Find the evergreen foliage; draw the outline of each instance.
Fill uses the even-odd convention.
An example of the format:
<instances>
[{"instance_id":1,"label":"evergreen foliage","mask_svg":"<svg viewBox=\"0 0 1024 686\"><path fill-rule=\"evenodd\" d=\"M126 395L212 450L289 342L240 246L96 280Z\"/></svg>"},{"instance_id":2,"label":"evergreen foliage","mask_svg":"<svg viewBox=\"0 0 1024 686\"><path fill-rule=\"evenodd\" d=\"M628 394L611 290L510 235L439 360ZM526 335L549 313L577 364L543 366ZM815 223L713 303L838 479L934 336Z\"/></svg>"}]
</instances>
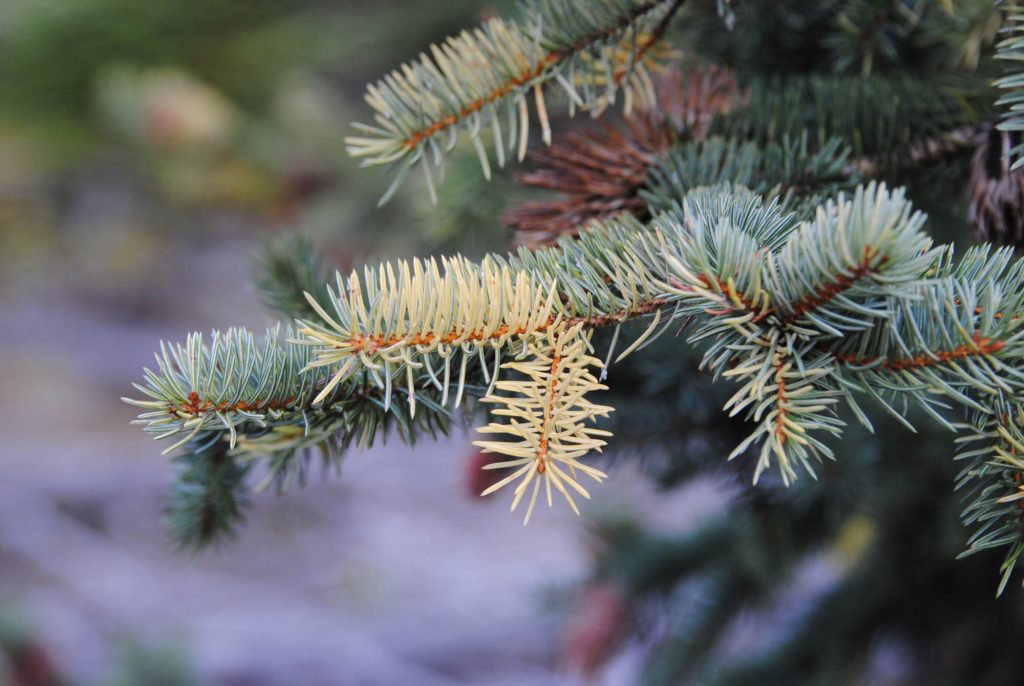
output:
<instances>
[{"instance_id":1,"label":"evergreen foliage","mask_svg":"<svg viewBox=\"0 0 1024 686\"><path fill-rule=\"evenodd\" d=\"M267 243L264 250L260 255L254 280L256 288L265 304L269 309L285 318L316 315L304 294L309 293L322 295L326 292L327 268L309 240L301 236L285 236Z\"/></svg>"},{"instance_id":2,"label":"evergreen foliage","mask_svg":"<svg viewBox=\"0 0 1024 686\"><path fill-rule=\"evenodd\" d=\"M775 461L786 484L834 452L817 434L839 434L843 426L835 407L843 399L867 422L854 393L868 395L899 417L912 400L952 429L939 411L949 399L986 416L1020 396L1019 318L1007 315L1024 299L1023 269L1005 252L972 251L954 268L949 250L934 248L920 229L924 221L899 192L869 184L851 197L821 206L813 220L802 223L745 189L699 190L687 195L675 214L661 214L646 231L630 220L562 241L559 247L485 259L479 266L465 259L391 264L339 279L325 306L310 300L320 320L303 323L294 342L271 332L260 347L249 332L215 333L208 347L195 335L183 346L164 347L157 372L148 372L141 421L159 437L181 436L171 449L210 432L226 433L230 447L267 456L273 476L296 468L295 451L318 444L331 457L352 440L367 444L393 420L410 440L417 429L445 428L450 387L457 407L466 388L468 366L479 364L492 402L505 348L526 362L511 363L512 370L528 371L557 358L567 331L606 325L653 313L648 329L619 356L626 355L674 318L695 318L690 343L709 342L701 365L715 376L742 384L725 408L756 423L754 431L732 451L734 457L757 445L755 479ZM544 411L525 423L514 419L487 428L521 437L520 444L485 443L485 447L510 456L517 467L531 444L536 472L543 474L548 459L574 461L598 445L582 420L595 411L584 396L596 381L558 395L574 402L542 404L553 378L566 383L586 366L565 366L498 389L520 391ZM547 458L548 435L579 446Z\"/></svg>"},{"instance_id":3,"label":"evergreen foliage","mask_svg":"<svg viewBox=\"0 0 1024 686\"><path fill-rule=\"evenodd\" d=\"M247 499L245 480L247 469L229 455L229 445L216 433L199 440L190 441L174 459L179 468L174 485L166 505L171 535L180 547L199 550L206 546L232 537L244 516L243 510Z\"/></svg>"},{"instance_id":4,"label":"evergreen foliage","mask_svg":"<svg viewBox=\"0 0 1024 686\"><path fill-rule=\"evenodd\" d=\"M432 198L435 194L432 167L440 167L463 130L475 145L485 175L490 176L490 161L480 134L489 129L493 134L496 162L503 167L507 156L525 157L530 125L528 98L532 92L545 141L551 136L543 85L553 81L565 92L572 106L599 112L615 101L620 88L629 104L635 91L648 100L653 96L647 62L667 23L683 0L604 0L584 4L553 0L544 0L533 5L526 21L512 24L496 17L474 32L464 32L384 78L368 90L367 101L375 112L375 125L358 125L365 135L348 138L349 152L369 165L391 165L397 168L395 180L382 202L392 195L411 166L421 163Z\"/></svg>"},{"instance_id":5,"label":"evergreen foliage","mask_svg":"<svg viewBox=\"0 0 1024 686\"><path fill-rule=\"evenodd\" d=\"M609 192L624 214L584 211L553 245L509 253L386 261L325 280L312 250L300 243L277 247L264 261L261 289L268 304L296 326L272 329L262 341L238 328L162 347L155 370L145 372L139 423L184 452L176 531L181 539L203 544L237 522L247 470L260 461L266 486L302 479L312 447L333 465L349 444L368 445L392 432L409 443L466 415L486 434L478 446L506 457L488 468L509 470L487 493L513 484L512 509L525 501L529 521L543 484L546 499L591 497L580 476L605 479L593 453L621 441L672 453L659 475L668 486L709 467L678 455L681 433L723 457L719 474L741 473L748 484L728 516L676 541L610 525L600 532L609 550L596 575L614 577L635 598L662 601L696 578L704 601L664 638L647 668L650 683L793 683L806 667L820 683L862 667L874 616L917 648L924 640L900 624L901 612L924 612L906 587L941 588L941 572L975 577L978 564L952 562L954 547L993 566L992 549L1003 556L999 593L1004 591L1024 551L1024 332L1024 265L1010 248L935 246L905 190L868 178L922 166L968 145L998 115L987 67L1004 10L992 2L736 2L734 30L725 28L719 2L545 1L530 6L519 24L495 19L395 72L369 91L378 124L350 142L352 154L396 170L392 193L410 166L422 164L429 184L464 132L487 173L486 130L499 165L528 144L528 99L533 92L545 144L550 141L544 89L562 88L570 105L601 113L621 88L646 93L655 40L683 35L692 60L709 59L734 69L745 95L711 116L709 138L679 125L664 137L678 144L651 153L647 170ZM853 554L849 572L768 651L714 671L704 661L742 609L770 599L795 577L798 560L856 529L858 516L879 521L871 553ZM942 461L936 429L956 445L966 536L948 533L954 461ZM843 615L822 653L807 651L821 622ZM1001 81L1014 131L1017 85L1012 76ZM1012 610L986 608L1008 626L1020 625ZM926 625L952 634L951 620L928 615ZM892 445L865 436L876 429L902 436ZM923 517L933 541L920 541L911 522ZM843 478L854 494L874 494L863 504L833 485ZM1020 46L1010 37L998 50L1010 58ZM905 570L897 561L903 549L914 558ZM922 448L910 447L910 431L920 431ZM803 472L823 482L793 485Z\"/></svg>"},{"instance_id":6,"label":"evergreen foliage","mask_svg":"<svg viewBox=\"0 0 1024 686\"><path fill-rule=\"evenodd\" d=\"M808 136L804 135L795 141L786 137L779 143L758 144L752 141L742 142L717 136L704 141L678 146L651 168L649 185L643 194L653 214L670 210L688 191L701 186L712 186L730 182L745 186L756 193L769 196L780 196L785 207L793 209L801 218L809 218L818 204L826 198L856 185L859 176L851 163L849 150L838 137L830 139L818 148L810 146Z\"/></svg>"},{"instance_id":7,"label":"evergreen foliage","mask_svg":"<svg viewBox=\"0 0 1024 686\"><path fill-rule=\"evenodd\" d=\"M1000 126L1004 131L1017 132L1024 131L1024 68L1019 64L1024 58L1024 11L1018 8L1010 18L1007 30L1008 36L999 44L998 57L1011 63L1010 73L995 83L1006 92L997 103L1005 108L1006 112ZM1013 164L1014 170L1024 164L1024 143L1013 148L1012 154L1015 160Z\"/></svg>"},{"instance_id":8,"label":"evergreen foliage","mask_svg":"<svg viewBox=\"0 0 1024 686\"><path fill-rule=\"evenodd\" d=\"M770 75L751 77L749 106L721 119L716 132L724 135L749 137L759 140L777 141L788 135L792 140L807 134L822 144L828 137L837 136L852 147L854 155L878 156L887 163L895 164L915 142L988 120L992 112L993 92L983 81L980 85L976 78L953 73L923 77L908 75L866 76L796 75Z\"/></svg>"}]
</instances>

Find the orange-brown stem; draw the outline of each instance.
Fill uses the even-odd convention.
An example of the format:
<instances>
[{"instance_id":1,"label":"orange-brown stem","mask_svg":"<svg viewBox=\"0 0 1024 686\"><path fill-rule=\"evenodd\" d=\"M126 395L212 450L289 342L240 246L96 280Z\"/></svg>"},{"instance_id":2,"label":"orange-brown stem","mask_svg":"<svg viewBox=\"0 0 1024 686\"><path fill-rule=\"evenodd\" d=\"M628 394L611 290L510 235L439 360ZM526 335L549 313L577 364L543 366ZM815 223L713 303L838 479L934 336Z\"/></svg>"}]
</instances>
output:
<instances>
[{"instance_id":1,"label":"orange-brown stem","mask_svg":"<svg viewBox=\"0 0 1024 686\"><path fill-rule=\"evenodd\" d=\"M562 358L556 354L553 357L550 372L550 380L548 386L547 408L545 414L545 423L549 422L554 410L555 390L556 390L558 367ZM546 470L546 457L548 450L548 437L546 434L547 425L543 428L536 459L536 469L539 474L543 474Z\"/></svg>"},{"instance_id":2,"label":"orange-brown stem","mask_svg":"<svg viewBox=\"0 0 1024 686\"><path fill-rule=\"evenodd\" d=\"M297 398L292 396L282 400L269 400L251 403L241 402L230 404L225 401L218 403L202 399L196 391L192 391L184 403L167 405L169 412L174 415L181 413L192 415L197 415L212 411L236 411L259 412L270 410L293 409ZM652 312L666 303L665 299L655 298L640 304L633 308L620 310L604 315L593 315L589 317L570 317L562 320L568 327L580 323L590 327L602 326L620 322L626 319ZM357 354L363 350L373 353L380 348L396 344L404 340L400 337L362 336L349 341L352 354ZM471 333L465 340L476 341L497 339L509 333L508 327L503 325L493 334L486 336L478 332ZM411 336L405 341L411 345L420 345L432 343L435 339L435 333ZM441 343L450 343L460 338L462 332L452 331L441 337ZM538 333L551 326L556 322L552 317L534 332ZM512 333L520 334L527 333L526 329L518 329Z\"/></svg>"},{"instance_id":3,"label":"orange-brown stem","mask_svg":"<svg viewBox=\"0 0 1024 686\"><path fill-rule=\"evenodd\" d=\"M745 310L755 313L754 322L759 322L774 312L772 308L759 309L753 299L737 289L731 289L737 298L743 305ZM740 308L728 304L719 309L705 308L706 313L715 316L730 314ZM716 276L714 286L722 293L729 296L730 290L728 282L720 277ZM669 283L679 290L690 291L694 290L674 277L669 276ZM712 288L712 282L704 275L698 275L698 279L705 288Z\"/></svg>"},{"instance_id":4,"label":"orange-brown stem","mask_svg":"<svg viewBox=\"0 0 1024 686\"><path fill-rule=\"evenodd\" d=\"M556 318L550 318L531 333L524 328L512 330L506 325L501 325L491 334L475 331L467 334L461 330L452 330L440 336L431 332L402 337L396 336L387 336L361 335L346 341L345 346L354 355L364 350L373 353L382 348L386 348L401 343L412 346L437 344L445 345L460 341L477 342L485 340L496 340L508 335L518 335L541 332L554 324ZM665 299L654 298L631 308L623 309L607 314L563 318L562 322L569 326L581 323L585 326L594 327L607 325L652 312L666 303Z\"/></svg>"},{"instance_id":5,"label":"orange-brown stem","mask_svg":"<svg viewBox=\"0 0 1024 686\"><path fill-rule=\"evenodd\" d=\"M569 56L580 52L588 46L606 39L615 33L624 29L638 17L652 10L665 0L649 0L622 17L615 25L586 37L569 47L547 53L536 63L500 86L474 101L460 108L458 114L449 115L408 136L403 143L403 147L412 151L426 139L464 119L510 93L513 89L524 86L542 75L548 68ZM675 13L682 0L676 0L668 16ZM645 53L651 46L646 45L642 49Z\"/></svg>"},{"instance_id":6,"label":"orange-brown stem","mask_svg":"<svg viewBox=\"0 0 1024 686\"><path fill-rule=\"evenodd\" d=\"M864 255L860 263L852 269L850 273L837 275L831 283L826 284L795 304L792 312L784 317L781 322L782 326L789 326L807 313L817 309L851 287L860 279L873 273L888 261L888 257L884 256L877 265L872 265L875 255L872 251L871 246L865 246Z\"/></svg>"},{"instance_id":7,"label":"orange-brown stem","mask_svg":"<svg viewBox=\"0 0 1024 686\"><path fill-rule=\"evenodd\" d=\"M169 408L172 414L182 413L194 415L212 411L220 412L233 411L258 412L269 410L279 410L286 409L293 405L297 398L293 396L280 400L271 399L259 402L248 403L241 401L231 404L226 401L215 403L207 399L202 399L197 391L191 391L185 402L179 405L171 404Z\"/></svg>"},{"instance_id":8,"label":"orange-brown stem","mask_svg":"<svg viewBox=\"0 0 1024 686\"><path fill-rule=\"evenodd\" d=\"M930 367L974 356L996 354L1005 347L1005 342L981 336L976 330L972 335L973 345L964 344L951 350L944 350L929 354L921 353L912 358L892 358L884 360L879 366L885 370L898 371ZM874 356L837 355L836 359L841 362L861 366L865 366L877 362L879 358Z\"/></svg>"}]
</instances>

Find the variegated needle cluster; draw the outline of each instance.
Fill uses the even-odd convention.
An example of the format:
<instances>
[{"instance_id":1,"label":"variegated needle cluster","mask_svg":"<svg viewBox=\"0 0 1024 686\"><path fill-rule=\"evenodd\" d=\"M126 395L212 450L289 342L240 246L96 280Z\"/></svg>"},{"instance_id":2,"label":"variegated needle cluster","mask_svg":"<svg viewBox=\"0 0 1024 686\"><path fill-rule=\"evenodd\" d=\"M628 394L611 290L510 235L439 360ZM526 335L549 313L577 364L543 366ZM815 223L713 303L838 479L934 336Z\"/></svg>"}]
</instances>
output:
<instances>
[{"instance_id":1,"label":"variegated needle cluster","mask_svg":"<svg viewBox=\"0 0 1024 686\"><path fill-rule=\"evenodd\" d=\"M487 441L477 443L482 449L515 458L488 468L517 467L517 471L484 493L491 492L525 474L512 505L514 510L535 474L543 475L550 505L552 485L579 512L566 486L589 499L589 495L575 478L578 470L600 481L604 473L582 464L578 459L605 444L596 437L608 434L587 424L597 416L606 416L613 408L592 404L585 395L603 388L588 368L602 363L586 354L590 336L582 334L583 320L569 322L554 279L545 286L526 271L485 258L479 265L460 257L382 265L376 270L367 270L361 280L355 271L345 281L339 276L336 294L332 294L333 316L311 297L310 303L323 321L300 324L298 344L312 346L318 352L309 369L331 369L332 376L312 402L320 405L350 375L366 372L385 390L385 403L390 403L390 385L396 369L405 369L411 416L415 416L417 380L424 372L440 393L442 406L447 402L453 366L458 366L455 405L459 406L470 361L478 357L489 388L483 403L501 403L491 414L508 418L507 423L491 423L480 432L509 434L519 438L519 442ZM536 480L524 523L529 521L541 480ZM501 364L502 350L518 351L517 360ZM499 374L518 373L524 378L499 380ZM494 357L488 369L488 352Z\"/></svg>"},{"instance_id":2,"label":"variegated needle cluster","mask_svg":"<svg viewBox=\"0 0 1024 686\"><path fill-rule=\"evenodd\" d=\"M591 2L541 0L533 5L525 22L517 23L495 18L473 31L464 31L370 86L365 99L374 111L375 125L356 125L363 135L347 138L348 152L368 165L387 165L395 169L395 180L380 202L392 196L411 167L421 164L432 199L434 195L433 168L442 168L446 154L455 146L460 133L466 133L474 143L485 175L490 176L490 161L481 135L491 131L496 162L502 167L509 155L525 156L530 128L529 101L531 94L545 142L550 142L551 135L544 89L547 83L557 83L568 99L571 112L578 108L600 113L622 90L628 108L634 96L652 100L653 84L649 71L660 51L656 47L666 25L682 4L682 0L599 0Z\"/></svg>"},{"instance_id":3,"label":"variegated needle cluster","mask_svg":"<svg viewBox=\"0 0 1024 686\"><path fill-rule=\"evenodd\" d=\"M486 258L479 265L461 257L426 260L382 264L376 271L368 268L361 279L356 271L344 280L338 275L336 298L332 296L333 316L310 296L309 302L321 318L322 322L300 322L300 344L316 346L318 353L310 368L331 367L333 376L313 401L321 404L345 378L357 371L367 371L381 385L390 385L393 369L404 368L408 382L411 411L415 414L415 378L422 369L447 399L453 360L459 361L457 406L471 357L478 354L490 385L496 379L502 351L512 340L543 331L554 324L553 311L557 290L554 281L543 285L526 272ZM493 349L493 372L488 371L484 353ZM440 357L442 369L439 377L430 357Z\"/></svg>"},{"instance_id":4,"label":"variegated needle cluster","mask_svg":"<svg viewBox=\"0 0 1024 686\"><path fill-rule=\"evenodd\" d=\"M487 464L484 469L515 469L513 473L486 489L481 495L487 495L518 479L511 510L515 509L531 485L532 491L523 524L529 523L543 479L548 505L552 505L552 487L562 495L578 515L579 511L570 490L589 500L590 494L578 481L578 471L601 483L606 473L579 461L583 456L601 449L610 433L587 424L596 417L609 415L613 408L592 403L586 396L593 391L606 389L590 371L591 366L602 366L601 361L588 355L589 335L581 335L582 323L569 327L552 327L529 342L526 359L504 363L503 369L509 372L518 372L521 378L498 381L492 394L483 401L502 405L491 412L493 416L507 418L507 422L493 422L477 430L484 434L510 435L516 442L479 440L474 443L485 451L508 455L514 459Z\"/></svg>"}]
</instances>

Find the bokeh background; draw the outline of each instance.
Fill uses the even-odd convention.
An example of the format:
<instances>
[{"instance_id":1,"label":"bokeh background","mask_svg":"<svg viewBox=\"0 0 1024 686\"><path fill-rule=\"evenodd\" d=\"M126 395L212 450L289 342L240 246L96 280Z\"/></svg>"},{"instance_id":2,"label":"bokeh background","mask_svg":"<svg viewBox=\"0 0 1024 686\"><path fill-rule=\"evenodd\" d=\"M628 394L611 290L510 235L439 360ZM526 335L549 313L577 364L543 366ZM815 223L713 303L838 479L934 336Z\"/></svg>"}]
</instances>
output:
<instances>
[{"instance_id":1,"label":"bokeh background","mask_svg":"<svg viewBox=\"0 0 1024 686\"><path fill-rule=\"evenodd\" d=\"M473 496L473 455L466 434L409 448L396 442L347 457L341 478L315 479L305 489L255 498L249 522L236 543L195 555L175 551L162 522L164 494L173 468L154 442L129 424L135 411L121 402L161 339L180 340L188 331L244 325L259 329L271 321L250 284L255 261L266 239L299 232L323 247L331 262L347 266L365 257L460 249L474 254L507 244L493 208L482 198L472 222L431 208L415 179L383 210L375 206L388 181L384 173L358 171L342 147L350 122L367 117L361 98L365 84L435 41L510 3L473 0L249 0L62 0L0 0L0 684L135 685L416 684L574 684L564 659L582 620L564 609L591 556L588 524L596 512L628 511L656 530L679 532L723 504L708 482L660 495L625 462L580 520L564 509L539 512L528 529L499 502L484 502ZM603 683L631 683L639 652L626 649L602 674Z\"/></svg>"}]
</instances>

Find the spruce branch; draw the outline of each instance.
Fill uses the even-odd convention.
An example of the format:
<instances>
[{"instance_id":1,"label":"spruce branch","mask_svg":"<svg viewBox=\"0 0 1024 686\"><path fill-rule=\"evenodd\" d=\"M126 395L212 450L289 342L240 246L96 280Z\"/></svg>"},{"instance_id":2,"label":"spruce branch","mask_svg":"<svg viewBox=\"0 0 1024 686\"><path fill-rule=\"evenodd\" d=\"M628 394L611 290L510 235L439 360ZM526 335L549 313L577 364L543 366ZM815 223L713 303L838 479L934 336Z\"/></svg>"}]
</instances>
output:
<instances>
[{"instance_id":1,"label":"spruce branch","mask_svg":"<svg viewBox=\"0 0 1024 686\"><path fill-rule=\"evenodd\" d=\"M962 515L964 524L975 528L961 557L978 553L988 549L1004 547L1009 549L1001 567L1001 578L997 594L1003 592L1024 552L1024 458L1024 405L1016 402L1001 406L993 415L975 414L972 422L957 426L966 433L956 441L961 445L956 459L967 462L958 479L957 488L965 490L964 500L970 500Z\"/></svg>"},{"instance_id":2,"label":"spruce branch","mask_svg":"<svg viewBox=\"0 0 1024 686\"><path fill-rule=\"evenodd\" d=\"M1024 303L1024 274L1021 263L1007 250L991 251L986 247L969 251L955 267L948 263L938 268L938 279L916 286L894 300L893 315L882 325L845 338L832 352L847 369L842 376L862 389L866 386L882 392L915 399L945 426L952 428L946 419L933 410L928 396L943 396L977 412L988 412L1006 399L1019 397L1024 389L1024 375L1019 365L1024 352L1021 342L1022 322L1017 314Z\"/></svg>"},{"instance_id":3,"label":"spruce branch","mask_svg":"<svg viewBox=\"0 0 1024 686\"><path fill-rule=\"evenodd\" d=\"M294 332L275 325L260 342L249 330L237 329L213 333L208 343L201 334L190 335L184 344L162 344L155 370L144 369L145 383L134 386L146 399L123 399L144 410L135 422L158 439L177 438L165 453L182 446L218 441L243 463L265 456L268 470L261 489L275 482L281 490L303 475L304 466L297 458L313 447L321 451L325 464L336 462L349 445L369 446L394 431L405 441L412 444L418 435L446 432L452 420L451 410L442 406L440 393L429 376L416 376L411 391L403 385L405 369L394 370L402 379L394 385L396 394L416 393L422 410L413 417L407 403L391 403L378 375L371 380L366 373L355 374L317 405L313 402L332 379L324 369L305 369L314 359L309 346L291 342ZM463 389L468 396L478 397L484 394L475 374L470 375Z\"/></svg>"},{"instance_id":4,"label":"spruce branch","mask_svg":"<svg viewBox=\"0 0 1024 686\"><path fill-rule=\"evenodd\" d=\"M435 194L432 167L440 167L462 131L468 134L478 153L485 176L490 176L490 163L481 135L487 128L493 133L495 158L500 167L515 152L521 160L525 154L530 124L527 101L532 92L545 143L551 139L544 87L555 81L568 97L572 106L598 113L614 101L619 90L623 90L628 108L635 94L650 100L653 90L648 68L654 47L683 0L607 0L580 4L569 0L546 0L529 6L526 21L514 24L495 17L478 29L453 37L369 87L366 98L374 113L375 125L357 125L364 135L347 138L349 153L367 165L388 165L396 169L395 179L381 202L391 197L412 165L421 164L432 198Z\"/></svg>"},{"instance_id":5,"label":"spruce branch","mask_svg":"<svg viewBox=\"0 0 1024 686\"><path fill-rule=\"evenodd\" d=\"M145 383L136 386L145 399L127 401L145 410L137 421L158 438L176 438L167 453L192 440L213 435L224 438L233 454L246 459L267 456L270 477L290 476L296 454L314 446L324 446L332 457L350 443L369 444L393 425L410 442L421 430L447 429L450 397L486 395L484 388L471 386L474 379L496 388L503 347L525 350L553 332L572 327L616 326L627 319L653 315L653 325L618 357L632 351L672 318L658 313L669 305L662 243L681 239L679 225L670 238L644 229L634 221L623 221L595 230L553 248L506 257L492 256L478 266L462 258L445 259L443 275L436 261L390 265L342 278L324 305L315 304L322 320L303 324L303 335L273 328L261 343L251 332L236 329L214 334L208 344L198 333L181 345L162 345L156 370L145 370ZM715 207L727 208L750 223L776 224L774 208L760 210L761 198L738 190L715 199Z\"/></svg>"},{"instance_id":6,"label":"spruce branch","mask_svg":"<svg viewBox=\"0 0 1024 686\"><path fill-rule=\"evenodd\" d=\"M824 41L833 53L833 68L838 73L859 73L866 76L875 71L907 61L907 53L914 49L914 34L921 31L924 16L931 9L928 1L912 3L866 0L849 0L836 14L831 32Z\"/></svg>"},{"instance_id":7,"label":"spruce branch","mask_svg":"<svg viewBox=\"0 0 1024 686\"><path fill-rule=\"evenodd\" d=\"M776 335L766 346L760 340L753 346L743 365L723 372L722 376L746 382L724 406L733 416L746 409L747 418L757 423L755 430L730 453L729 460L739 456L755 443L760 443L761 448L754 474L755 484L764 471L771 466L773 455L778 464L783 481L787 486L798 477L793 465L802 466L811 476L816 477L811 459L834 458L832 451L812 434L811 429L839 436L843 423L835 416L834 407L838 401L836 392L821 382L834 372L827 360L818 359L802 364L798 354Z\"/></svg>"},{"instance_id":8,"label":"spruce branch","mask_svg":"<svg viewBox=\"0 0 1024 686\"><path fill-rule=\"evenodd\" d=\"M273 330L262 343L240 329L161 348L156 371L146 371L140 422L158 438L178 438L174 446L211 442L243 468L264 457L268 474L261 485L283 488L303 475L302 454L319 447L330 465L351 442L369 443L392 428L410 443L420 433L448 429L450 400L474 397L498 408L483 431L513 438L479 443L510 458L498 466L513 469L502 485L518 480L513 506L529 495L528 519L542 482L575 505L572 494L589 495L576 476L580 472L600 481L604 474L582 460L605 444L606 432L590 423L611 411L588 397L605 386L590 369L603 366L589 350L589 331L646 317L647 329L615 358L614 342L605 355L608 361L636 352L676 319L692 322L687 341L704 349L701 368L739 385L725 410L746 417L755 427L732 456L757 452L755 477L775 464L785 484L833 453L822 437L839 435L844 427L836 408L843 400L870 427L854 396L867 396L901 419L911 402L919 404L946 428L957 429L946 414L956 405L988 422L1024 399L1024 265L1007 250L973 249L957 262L950 248L933 248L903 191L872 183L820 206L812 220L803 222L747 189L729 186L696 189L647 225L627 216L603 223L551 247L473 262L461 257L389 263L339 277L296 332Z\"/></svg>"},{"instance_id":9,"label":"spruce branch","mask_svg":"<svg viewBox=\"0 0 1024 686\"><path fill-rule=\"evenodd\" d=\"M134 385L148 400L124 400L145 410L136 422L158 438L185 435L164 452L170 452L204 432L228 431L231 448L236 444L239 427L249 424L267 428L291 410L307 406L311 392L324 384L323 374L300 374L309 361L309 354L303 347L282 344L280 327L269 330L261 345L251 332L241 329L213 333L209 345L205 344L202 334L191 334L183 345L161 344L156 370L144 369L145 385Z\"/></svg>"},{"instance_id":10,"label":"spruce branch","mask_svg":"<svg viewBox=\"0 0 1024 686\"><path fill-rule=\"evenodd\" d=\"M857 191L849 202L827 202L819 208L813 221L804 224L786 243L771 266L773 271L772 288L781 327L805 326L839 336L849 331L873 326L872 318L886 316L889 311L884 305L876 310L872 303L919 279L935 261L936 256L931 250L931 240L921 231L925 218L921 212L914 213L902 190L889 193L870 185Z\"/></svg>"},{"instance_id":11,"label":"spruce branch","mask_svg":"<svg viewBox=\"0 0 1024 686\"><path fill-rule=\"evenodd\" d=\"M791 222L753 223L759 230L742 230L739 223L688 221L691 235L680 243L684 250L670 258L674 273L671 287L683 298L681 312L706 316L689 340L710 340L702 365L718 376L734 379L743 385L725 406L733 415L742 412L759 426L733 453L734 458L760 440L762 450L754 477L758 478L775 454L785 483L795 478L794 462L813 473L810 458L831 457L831 451L810 433L817 429L836 435L842 425L835 416L835 406L843 392L829 381L835 368L832 359L817 352L817 342L869 327L890 315L891 307L884 297L919 280L939 257L929 251L930 240L919 231L924 217L911 209L902 192L872 184L819 209L815 220L796 226Z\"/></svg>"},{"instance_id":12,"label":"spruce branch","mask_svg":"<svg viewBox=\"0 0 1024 686\"><path fill-rule=\"evenodd\" d=\"M316 251L311 241L300 235L280 237L267 243L258 258L254 284L264 303L271 310L286 318L294 318L313 313L303 293L320 293L327 280L327 270L323 260Z\"/></svg>"}]
</instances>

